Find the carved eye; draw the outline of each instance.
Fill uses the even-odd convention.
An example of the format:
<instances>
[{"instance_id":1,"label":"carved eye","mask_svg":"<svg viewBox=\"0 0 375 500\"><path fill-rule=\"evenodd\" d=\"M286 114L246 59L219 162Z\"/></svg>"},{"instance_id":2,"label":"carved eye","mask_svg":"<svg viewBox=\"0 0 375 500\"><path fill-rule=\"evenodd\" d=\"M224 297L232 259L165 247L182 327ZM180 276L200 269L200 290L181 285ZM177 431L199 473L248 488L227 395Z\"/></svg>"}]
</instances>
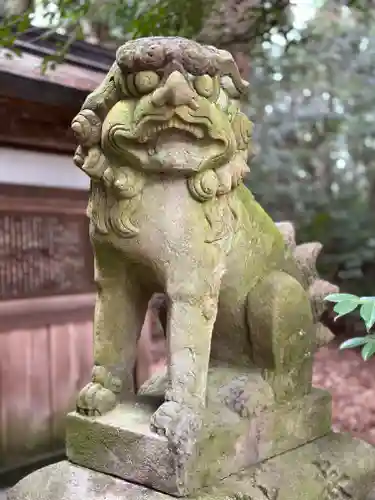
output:
<instances>
[{"instance_id":1,"label":"carved eye","mask_svg":"<svg viewBox=\"0 0 375 500\"><path fill-rule=\"evenodd\" d=\"M158 87L160 80L158 74L152 71L141 71L134 75L134 86L138 93L142 95L150 93Z\"/></svg>"},{"instance_id":2,"label":"carved eye","mask_svg":"<svg viewBox=\"0 0 375 500\"><path fill-rule=\"evenodd\" d=\"M198 76L195 78L193 83L194 87L198 94L202 96L207 98L211 97L214 91L214 83L212 78L208 75L201 75L203 76Z\"/></svg>"},{"instance_id":3,"label":"carved eye","mask_svg":"<svg viewBox=\"0 0 375 500\"><path fill-rule=\"evenodd\" d=\"M120 93L122 97L129 97L129 91L128 91L125 79L119 69L117 69L114 74L113 76L113 80L116 88L117 88Z\"/></svg>"}]
</instances>

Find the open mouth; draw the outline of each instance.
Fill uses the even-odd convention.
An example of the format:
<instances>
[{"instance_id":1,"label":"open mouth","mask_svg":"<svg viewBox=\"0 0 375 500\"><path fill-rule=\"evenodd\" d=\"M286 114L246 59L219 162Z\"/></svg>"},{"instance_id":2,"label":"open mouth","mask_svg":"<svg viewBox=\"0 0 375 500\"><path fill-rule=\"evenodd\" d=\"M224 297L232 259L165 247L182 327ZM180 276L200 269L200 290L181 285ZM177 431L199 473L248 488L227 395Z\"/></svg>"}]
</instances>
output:
<instances>
[{"instance_id":1,"label":"open mouth","mask_svg":"<svg viewBox=\"0 0 375 500\"><path fill-rule=\"evenodd\" d=\"M181 131L187 133L197 139L203 139L205 135L204 131L202 127L184 122L177 118L173 118L165 122L158 122L148 121L145 125L141 126L141 132L137 140L142 143L146 143L156 139L158 135L166 131Z\"/></svg>"}]
</instances>

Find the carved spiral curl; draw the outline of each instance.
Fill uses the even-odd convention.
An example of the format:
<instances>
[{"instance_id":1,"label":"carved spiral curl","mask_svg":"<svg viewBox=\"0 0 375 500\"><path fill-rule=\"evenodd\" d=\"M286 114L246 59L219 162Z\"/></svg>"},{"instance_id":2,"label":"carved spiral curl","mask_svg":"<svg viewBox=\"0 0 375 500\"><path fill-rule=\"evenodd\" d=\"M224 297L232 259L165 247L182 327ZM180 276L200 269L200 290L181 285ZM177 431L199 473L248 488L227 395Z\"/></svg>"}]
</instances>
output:
<instances>
[{"instance_id":1,"label":"carved spiral curl","mask_svg":"<svg viewBox=\"0 0 375 500\"><path fill-rule=\"evenodd\" d=\"M188 185L191 195L198 201L202 202L207 201L215 197L217 193L219 185L219 181L217 176L215 172L211 169L199 173L192 177L188 178Z\"/></svg>"},{"instance_id":2,"label":"carved spiral curl","mask_svg":"<svg viewBox=\"0 0 375 500\"><path fill-rule=\"evenodd\" d=\"M77 139L81 145L88 147L95 145L100 143L101 136L101 132L102 124L100 119L93 111L88 109L84 109L74 118L72 122L71 127Z\"/></svg>"},{"instance_id":3,"label":"carved spiral curl","mask_svg":"<svg viewBox=\"0 0 375 500\"><path fill-rule=\"evenodd\" d=\"M253 129L253 124L243 113L239 112L234 116L232 123L232 128L234 132L236 138L237 144L238 149L243 150L248 150L250 145L251 138Z\"/></svg>"},{"instance_id":4,"label":"carved spiral curl","mask_svg":"<svg viewBox=\"0 0 375 500\"><path fill-rule=\"evenodd\" d=\"M80 147L77 148L74 158L74 163L80 168L91 178L95 180L99 180L102 178L105 171L107 167L107 162L106 158L99 147L95 146L90 148L85 156L84 150Z\"/></svg>"},{"instance_id":5,"label":"carved spiral curl","mask_svg":"<svg viewBox=\"0 0 375 500\"><path fill-rule=\"evenodd\" d=\"M108 227L107 206L107 199L104 190L103 186L99 182L91 181L90 197L87 212L87 213L98 233L105 235L109 233Z\"/></svg>"},{"instance_id":6,"label":"carved spiral curl","mask_svg":"<svg viewBox=\"0 0 375 500\"><path fill-rule=\"evenodd\" d=\"M83 146L78 146L74 154L73 161L76 166L81 169L83 167L87 153L82 147Z\"/></svg>"},{"instance_id":7,"label":"carved spiral curl","mask_svg":"<svg viewBox=\"0 0 375 500\"><path fill-rule=\"evenodd\" d=\"M132 223L130 219L136 209L138 205L138 198L134 198L130 199L125 199L117 201L111 208L109 214L109 219L111 227L115 234L122 238L130 238L135 236L139 233L139 229Z\"/></svg>"},{"instance_id":8,"label":"carved spiral curl","mask_svg":"<svg viewBox=\"0 0 375 500\"><path fill-rule=\"evenodd\" d=\"M114 177L114 170L110 167L108 166L105 170L103 174L102 179L103 183L106 188L110 189L113 187Z\"/></svg>"},{"instance_id":9,"label":"carved spiral curl","mask_svg":"<svg viewBox=\"0 0 375 500\"><path fill-rule=\"evenodd\" d=\"M117 197L125 199L130 199L132 198L141 192L145 183L145 178L143 174L129 167L121 167L116 172L113 183L113 187L116 193Z\"/></svg>"}]
</instances>

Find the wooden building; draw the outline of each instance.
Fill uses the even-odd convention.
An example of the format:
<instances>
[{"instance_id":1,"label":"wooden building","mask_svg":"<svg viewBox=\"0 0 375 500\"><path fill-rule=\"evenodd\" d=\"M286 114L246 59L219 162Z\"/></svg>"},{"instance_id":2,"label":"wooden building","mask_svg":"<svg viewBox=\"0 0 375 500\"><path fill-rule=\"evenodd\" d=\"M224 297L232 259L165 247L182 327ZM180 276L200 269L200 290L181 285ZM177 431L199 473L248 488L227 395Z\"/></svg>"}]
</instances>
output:
<instances>
[{"instance_id":1,"label":"wooden building","mask_svg":"<svg viewBox=\"0 0 375 500\"><path fill-rule=\"evenodd\" d=\"M12 469L49 457L63 449L65 413L73 406L76 392L89 378L92 364L92 320L94 299L92 254L89 242L85 211L87 200L88 179L72 163L75 141L70 129L70 123L89 91L99 84L114 58L115 54L83 42L74 43L64 63L45 75L40 74L41 59L50 53L63 37L56 36L44 41L36 31L16 43L24 56L8 59L4 50L0 51L0 475Z\"/></svg>"}]
</instances>

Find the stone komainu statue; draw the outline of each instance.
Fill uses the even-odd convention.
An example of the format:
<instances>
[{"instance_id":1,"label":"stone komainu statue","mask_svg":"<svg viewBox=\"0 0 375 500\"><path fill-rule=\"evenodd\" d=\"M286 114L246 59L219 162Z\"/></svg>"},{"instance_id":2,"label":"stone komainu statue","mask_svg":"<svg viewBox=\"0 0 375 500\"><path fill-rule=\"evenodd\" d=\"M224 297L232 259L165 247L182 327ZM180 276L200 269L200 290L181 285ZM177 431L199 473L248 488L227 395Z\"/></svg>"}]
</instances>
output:
<instances>
[{"instance_id":1,"label":"stone komainu statue","mask_svg":"<svg viewBox=\"0 0 375 500\"><path fill-rule=\"evenodd\" d=\"M240 110L240 101L248 89L229 53L185 39L155 37L128 42L118 50L115 62L101 86L89 95L71 126L79 142L74 163L91 178L89 207L90 234L95 256L95 277L97 288L94 328L95 332L95 365L91 383L81 390L77 403L77 411L89 415L102 414L111 410L118 402L132 398L137 391L134 381L137 335L140 331L150 297L155 293L165 293L168 299L167 338L168 361L165 400L152 417L151 428L164 434L184 408L196 409L205 405L208 368L223 365L236 367L253 366L271 389L276 403L305 395L311 390L312 357L316 344L317 309L325 293L332 291L331 285L317 280L314 266L319 246L312 244L296 247L291 226L283 225L278 228L243 184L251 142L251 123Z\"/></svg>"}]
</instances>

